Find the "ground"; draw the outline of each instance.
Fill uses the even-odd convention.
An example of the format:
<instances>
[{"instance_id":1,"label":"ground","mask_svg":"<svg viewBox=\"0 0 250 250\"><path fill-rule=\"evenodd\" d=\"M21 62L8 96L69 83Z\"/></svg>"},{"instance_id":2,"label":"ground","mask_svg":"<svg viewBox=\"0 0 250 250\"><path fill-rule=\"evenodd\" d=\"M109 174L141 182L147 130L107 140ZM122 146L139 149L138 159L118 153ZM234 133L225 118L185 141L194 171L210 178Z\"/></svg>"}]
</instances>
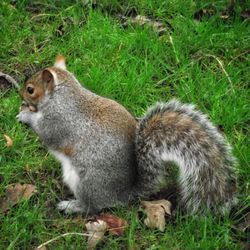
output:
<instances>
[{"instance_id":1,"label":"ground","mask_svg":"<svg viewBox=\"0 0 250 250\"><path fill-rule=\"evenodd\" d=\"M92 1L0 1L0 71L10 74L22 85L25 78L36 71L52 64L57 54L62 54L66 57L69 70L73 72L83 85L96 93L118 101L137 117L143 116L147 107L158 101L166 101L175 96L184 102L193 103L210 117L233 146L233 151L239 162L237 168L239 205L237 217L226 215L222 218L212 214L205 217L199 217L177 213L176 218L168 224L164 233L146 228L139 216L137 205L116 209L111 212L127 220L129 225L123 236L117 237L107 235L101 249L238 249L245 245L245 235L236 229L232 229L244 216L245 211L250 204L248 199L250 175L249 165L250 155L249 148L250 95L249 90L250 42L249 3L240 0L238 4L233 1L172 1L134 0L120 1L116 0ZM0 197L4 197L7 186L13 183L29 183L37 186L38 193L27 201L20 202L7 213L0 213L1 228L0 241L0 249L32 249L45 242L64 233L73 232L85 232L83 217L62 215L55 208L56 203L66 196L67 190L62 184L60 165L48 152L31 130L17 122L16 118L21 100L14 88L8 91L1 89L0 98ZM48 245L48 249L84 249L86 240L83 236L71 235L57 240ZM137 14L147 16L151 20L143 26L134 20ZM13 146L7 148L3 134L10 136L13 140ZM161 22L161 32L152 26L155 21Z\"/></svg>"}]
</instances>

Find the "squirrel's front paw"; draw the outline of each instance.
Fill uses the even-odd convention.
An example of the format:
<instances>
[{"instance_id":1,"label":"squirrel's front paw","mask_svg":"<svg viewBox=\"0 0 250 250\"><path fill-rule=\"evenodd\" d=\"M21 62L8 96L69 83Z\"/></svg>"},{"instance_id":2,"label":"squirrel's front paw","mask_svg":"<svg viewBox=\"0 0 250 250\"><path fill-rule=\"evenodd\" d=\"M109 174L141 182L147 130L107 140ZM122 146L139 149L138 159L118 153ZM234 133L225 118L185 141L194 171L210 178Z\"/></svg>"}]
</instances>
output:
<instances>
[{"instance_id":1,"label":"squirrel's front paw","mask_svg":"<svg viewBox=\"0 0 250 250\"><path fill-rule=\"evenodd\" d=\"M81 213L84 212L84 209L81 203L79 202L81 201L75 200L71 200L69 201L62 201L57 204L57 209L61 211L63 211L67 214L77 213Z\"/></svg>"},{"instance_id":2,"label":"squirrel's front paw","mask_svg":"<svg viewBox=\"0 0 250 250\"><path fill-rule=\"evenodd\" d=\"M30 114L31 116L29 109L25 109L21 111L20 111L18 115L16 117L18 121L24 123L28 123L28 122L30 119Z\"/></svg>"}]
</instances>

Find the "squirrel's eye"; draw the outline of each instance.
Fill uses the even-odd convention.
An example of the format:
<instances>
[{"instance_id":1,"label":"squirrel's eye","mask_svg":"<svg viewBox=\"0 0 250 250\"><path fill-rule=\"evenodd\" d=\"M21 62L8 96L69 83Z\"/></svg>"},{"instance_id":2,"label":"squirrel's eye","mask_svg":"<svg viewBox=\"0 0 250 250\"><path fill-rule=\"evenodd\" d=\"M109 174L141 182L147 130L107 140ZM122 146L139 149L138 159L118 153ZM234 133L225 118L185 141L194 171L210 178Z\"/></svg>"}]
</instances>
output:
<instances>
[{"instance_id":1,"label":"squirrel's eye","mask_svg":"<svg viewBox=\"0 0 250 250\"><path fill-rule=\"evenodd\" d=\"M34 92L34 88L29 86L28 88L27 86L27 91L29 94L33 94Z\"/></svg>"}]
</instances>

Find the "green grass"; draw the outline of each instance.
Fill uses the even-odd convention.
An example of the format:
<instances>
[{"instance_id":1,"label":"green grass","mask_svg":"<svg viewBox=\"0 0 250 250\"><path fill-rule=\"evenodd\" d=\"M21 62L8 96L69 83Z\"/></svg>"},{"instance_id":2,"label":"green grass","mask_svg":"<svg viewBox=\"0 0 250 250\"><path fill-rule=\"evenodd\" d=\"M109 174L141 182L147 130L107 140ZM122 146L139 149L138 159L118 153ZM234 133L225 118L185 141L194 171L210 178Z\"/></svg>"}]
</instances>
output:
<instances>
[{"instance_id":1,"label":"green grass","mask_svg":"<svg viewBox=\"0 0 250 250\"><path fill-rule=\"evenodd\" d=\"M123 104L134 116L142 116L148 106L158 101L166 101L173 97L177 97L183 101L195 103L202 111L208 114L212 121L221 128L232 145L234 153L239 161L238 172L239 197L241 206L250 206L246 199L250 191L249 148L250 94L249 88L250 70L250 27L249 20L240 17L242 11L248 7L246 2L236 6L236 13L226 20L220 19L220 12L227 7L227 1L210 1L214 4L203 1L177 1L129 0L121 2L116 0L102 1L95 10L79 1L41 1L22 1L13 4L9 1L0 1L0 70L16 77L22 84L26 74L53 64L55 56L60 53L67 57L68 67L85 86L98 94L112 98ZM32 131L15 120L21 101L16 91L13 90L6 94L0 93L0 172L1 176L0 189L0 196L4 196L6 186L12 183L32 183L38 187L39 193L28 201L20 203L6 214L0 214L0 249L31 249L50 239L67 232L84 232L84 221L75 223L74 216L68 217L56 211L55 205L65 194L60 176L61 172L60 165L46 150ZM240 238L232 233L231 226L235 221L227 216L221 218L211 215L205 218L191 216L178 215L176 221L168 225L164 233L147 229L137 215L138 207L134 206L116 209L113 213L126 219L130 225L122 237L107 236L101 247L107 249L239 249ZM159 36L152 28L146 26L130 25L124 29L116 17L117 13L125 14L132 10L170 24L171 28L163 36ZM48 249L84 249L85 239L79 236L68 236L49 244ZM198 9L212 7L214 11L211 17L196 21L193 16ZM14 140L14 145L11 149L6 147L2 134L7 134Z\"/></svg>"}]
</instances>

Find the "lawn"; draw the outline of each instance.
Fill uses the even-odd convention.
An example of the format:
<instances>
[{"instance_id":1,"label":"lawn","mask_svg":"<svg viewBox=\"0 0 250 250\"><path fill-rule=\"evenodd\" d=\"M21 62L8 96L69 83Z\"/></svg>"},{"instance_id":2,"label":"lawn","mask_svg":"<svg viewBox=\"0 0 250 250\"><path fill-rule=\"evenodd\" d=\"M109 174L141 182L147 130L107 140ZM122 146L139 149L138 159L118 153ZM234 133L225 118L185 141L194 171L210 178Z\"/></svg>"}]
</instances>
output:
<instances>
[{"instance_id":1,"label":"lawn","mask_svg":"<svg viewBox=\"0 0 250 250\"><path fill-rule=\"evenodd\" d=\"M10 74L22 85L26 77L43 68L52 65L56 55L63 54L67 60L68 69L73 72L83 85L97 94L111 98L121 103L136 117L142 116L148 107L157 101L166 101L175 96L183 101L196 104L199 109L206 113L225 135L233 147L233 151L239 162L237 168L239 205L237 209L237 216L226 215L222 218L211 214L206 217L200 217L178 213L163 233L146 227L138 214L138 205L114 209L112 213L127 220L129 226L121 237L107 235L100 249L238 249L245 244L246 236L241 230L232 229L244 216L250 205L249 199L250 183L250 132L249 128L250 116L250 90L249 86L250 72L250 22L249 15L250 5L246 0L234 5L234 1L177 1L132 0L120 1L116 0L92 1L23 1L0 1L0 71ZM62 183L60 165L41 143L32 130L16 121L21 100L14 87L10 91L0 91L0 197L4 197L7 186L14 183L29 183L37 186L38 193L26 201L21 202L5 213L0 213L0 249L32 249L49 240L65 233L76 232L85 233L84 216L67 216L58 212L55 208L56 203L69 193ZM48 249L85 249L87 239L78 235L72 235L56 240L48 245ZM137 14L149 17L150 22L142 25L134 21ZM3 137L4 133L13 139L13 147L7 147ZM160 32L151 26L154 21L160 21L164 29ZM228 9L229 2L233 5Z\"/></svg>"}]
</instances>

